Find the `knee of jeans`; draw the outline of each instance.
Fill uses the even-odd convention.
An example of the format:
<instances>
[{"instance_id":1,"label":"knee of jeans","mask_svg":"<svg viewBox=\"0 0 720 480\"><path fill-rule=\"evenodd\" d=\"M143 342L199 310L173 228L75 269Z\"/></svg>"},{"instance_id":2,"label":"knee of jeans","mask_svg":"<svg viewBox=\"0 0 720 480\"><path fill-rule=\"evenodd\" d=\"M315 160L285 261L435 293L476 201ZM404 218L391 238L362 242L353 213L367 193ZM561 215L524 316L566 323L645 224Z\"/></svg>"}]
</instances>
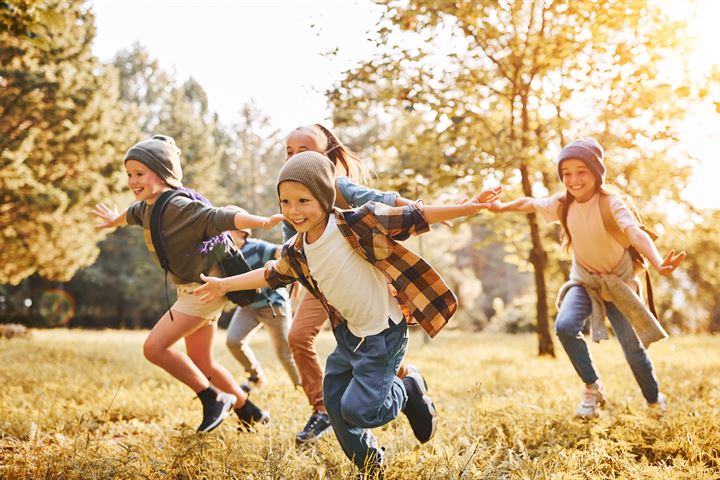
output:
<instances>
[{"instance_id":1,"label":"knee of jeans","mask_svg":"<svg viewBox=\"0 0 720 480\"><path fill-rule=\"evenodd\" d=\"M642 346L638 345L637 347L625 352L625 356L629 364L642 364L647 363L648 359L646 352Z\"/></svg>"},{"instance_id":2,"label":"knee of jeans","mask_svg":"<svg viewBox=\"0 0 720 480\"><path fill-rule=\"evenodd\" d=\"M355 401L347 401L343 398L341 405L341 415L345 421L352 425L363 428L371 428L375 426L379 410L379 406L368 403L366 404L361 404Z\"/></svg>"},{"instance_id":3,"label":"knee of jeans","mask_svg":"<svg viewBox=\"0 0 720 480\"><path fill-rule=\"evenodd\" d=\"M562 336L571 337L575 337L579 334L581 330L572 322L568 321L564 318L559 315L556 319L555 326L555 332L558 337Z\"/></svg>"},{"instance_id":4,"label":"knee of jeans","mask_svg":"<svg viewBox=\"0 0 720 480\"><path fill-rule=\"evenodd\" d=\"M233 349L242 348L245 343L244 341L245 340L238 337L231 336L227 336L226 341L226 345L228 348Z\"/></svg>"}]
</instances>

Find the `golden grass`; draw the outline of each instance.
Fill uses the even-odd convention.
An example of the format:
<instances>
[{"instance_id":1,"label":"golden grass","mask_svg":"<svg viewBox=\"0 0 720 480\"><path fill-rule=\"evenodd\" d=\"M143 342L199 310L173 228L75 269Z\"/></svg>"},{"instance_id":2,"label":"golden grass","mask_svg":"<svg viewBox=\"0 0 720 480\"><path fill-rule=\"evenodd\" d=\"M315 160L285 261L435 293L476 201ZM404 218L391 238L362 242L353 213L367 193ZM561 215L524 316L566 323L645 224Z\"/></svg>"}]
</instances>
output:
<instances>
[{"instance_id":1,"label":"golden grass","mask_svg":"<svg viewBox=\"0 0 720 480\"><path fill-rule=\"evenodd\" d=\"M428 445L418 446L404 416L375 432L387 452L386 479L584 479L607 478L658 479L720 479L720 337L677 337L653 346L650 351L672 410L662 421L651 418L617 343L613 339L591 347L609 393L609 407L597 421L582 421L572 418L582 387L563 351L557 359L537 358L534 335L496 335L444 332L427 345L414 328L408 359L422 368L439 411L440 423L436 437ZM331 435L321 440L316 447L295 448L294 433L302 428L310 412L302 392L293 390L262 332L253 341L271 383L252 398L271 411L272 423L254 433L238 432L234 416L208 435L194 433L202 412L193 392L142 358L141 347L146 331L34 331L32 337L0 341L0 478L114 479L159 478L318 479L353 478L355 472ZM245 375L223 345L224 331L216 347L216 356L238 376ZM330 332L322 332L318 347L324 356L334 347Z\"/></svg>"}]
</instances>

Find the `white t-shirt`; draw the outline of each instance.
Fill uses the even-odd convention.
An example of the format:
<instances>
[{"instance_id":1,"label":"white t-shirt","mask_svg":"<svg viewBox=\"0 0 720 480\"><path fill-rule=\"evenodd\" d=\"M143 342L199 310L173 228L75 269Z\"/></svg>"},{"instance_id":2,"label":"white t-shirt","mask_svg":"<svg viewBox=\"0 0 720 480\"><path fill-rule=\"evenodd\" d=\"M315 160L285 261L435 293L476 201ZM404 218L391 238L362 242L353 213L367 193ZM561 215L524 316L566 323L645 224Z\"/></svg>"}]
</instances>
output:
<instances>
[{"instance_id":1,"label":"white t-shirt","mask_svg":"<svg viewBox=\"0 0 720 480\"><path fill-rule=\"evenodd\" d=\"M595 194L591 199L583 203L573 201L570 205L567 217L567 226L572 238L571 243L571 248L575 257L585 268L597 273L611 273L622 257L625 250L604 227L599 206L599 194ZM551 196L536 200L536 211L541 214L547 222L559 222L559 210L560 202L566 194L562 192ZM622 231L637 224L628 208L620 198L613 195L610 199L611 212Z\"/></svg>"},{"instance_id":2,"label":"white t-shirt","mask_svg":"<svg viewBox=\"0 0 720 480\"><path fill-rule=\"evenodd\" d=\"M388 282L381 272L356 252L338 229L335 216L331 213L326 228L321 237L310 245L303 234L304 249L310 273L328 302L339 311L347 321L350 332L359 338L377 334L388 328L388 318L397 323L404 318L397 301L390 293L387 286Z\"/></svg>"}]
</instances>

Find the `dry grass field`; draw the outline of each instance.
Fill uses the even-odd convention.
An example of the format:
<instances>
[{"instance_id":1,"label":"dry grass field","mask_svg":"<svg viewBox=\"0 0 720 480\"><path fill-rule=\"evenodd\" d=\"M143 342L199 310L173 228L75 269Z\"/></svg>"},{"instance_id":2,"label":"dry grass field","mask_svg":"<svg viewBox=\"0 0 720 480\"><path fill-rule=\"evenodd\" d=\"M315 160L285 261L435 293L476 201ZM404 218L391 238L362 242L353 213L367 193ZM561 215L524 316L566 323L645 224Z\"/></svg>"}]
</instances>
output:
<instances>
[{"instance_id":1,"label":"dry grass field","mask_svg":"<svg viewBox=\"0 0 720 480\"><path fill-rule=\"evenodd\" d=\"M661 421L651 418L615 340L591 346L609 394L609 407L596 421L582 421L572 418L582 386L561 350L556 360L536 357L535 337L444 332L427 345L414 328L408 359L422 368L439 411L440 423L436 437L427 445L418 446L404 416L375 432L387 451L386 479L716 479L720 478L720 337L676 337L652 346L651 351L671 412ZM253 341L271 382L252 397L271 412L272 422L253 433L239 432L233 416L208 435L193 432L200 420L201 407L190 390L142 358L141 347L146 331L33 331L30 338L0 339L0 479L162 479L166 478L309 479L354 479L355 471L342 454L333 435L324 438L314 447L296 448L293 434L301 428L310 412L301 392L293 390L275 358L263 331ZM238 376L243 373L225 347L223 331L216 346L216 356ZM325 356L333 346L330 332L322 332L319 351Z\"/></svg>"}]
</instances>

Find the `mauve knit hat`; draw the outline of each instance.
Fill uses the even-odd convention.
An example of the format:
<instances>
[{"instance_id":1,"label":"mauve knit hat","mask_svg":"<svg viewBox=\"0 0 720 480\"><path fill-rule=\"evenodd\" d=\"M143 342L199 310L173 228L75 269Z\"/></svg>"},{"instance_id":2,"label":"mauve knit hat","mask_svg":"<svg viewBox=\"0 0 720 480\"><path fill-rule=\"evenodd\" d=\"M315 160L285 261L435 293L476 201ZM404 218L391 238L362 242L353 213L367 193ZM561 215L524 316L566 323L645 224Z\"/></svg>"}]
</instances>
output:
<instances>
[{"instance_id":1,"label":"mauve knit hat","mask_svg":"<svg viewBox=\"0 0 720 480\"><path fill-rule=\"evenodd\" d=\"M295 181L300 183L309 189L312 194L318 201L325 212L331 212L335 201L335 166L329 158L322 154L310 151L305 151L295 155L285 162L278 175L277 184L278 196L280 184L285 181Z\"/></svg>"},{"instance_id":2,"label":"mauve knit hat","mask_svg":"<svg viewBox=\"0 0 720 480\"><path fill-rule=\"evenodd\" d=\"M173 138L165 135L154 135L151 139L145 140L138 143L129 149L123 161L135 160L144 164L164 180L169 186L177 188L182 187L181 181L183 176L180 161L181 150L177 147Z\"/></svg>"},{"instance_id":3,"label":"mauve knit hat","mask_svg":"<svg viewBox=\"0 0 720 480\"><path fill-rule=\"evenodd\" d=\"M558 156L557 162L558 176L562 182L562 176L561 165L564 160L572 159L576 159L580 160L600 179L600 183L604 183L606 169L604 165L604 152L602 147L593 137L584 137L570 143L561 150Z\"/></svg>"}]
</instances>

